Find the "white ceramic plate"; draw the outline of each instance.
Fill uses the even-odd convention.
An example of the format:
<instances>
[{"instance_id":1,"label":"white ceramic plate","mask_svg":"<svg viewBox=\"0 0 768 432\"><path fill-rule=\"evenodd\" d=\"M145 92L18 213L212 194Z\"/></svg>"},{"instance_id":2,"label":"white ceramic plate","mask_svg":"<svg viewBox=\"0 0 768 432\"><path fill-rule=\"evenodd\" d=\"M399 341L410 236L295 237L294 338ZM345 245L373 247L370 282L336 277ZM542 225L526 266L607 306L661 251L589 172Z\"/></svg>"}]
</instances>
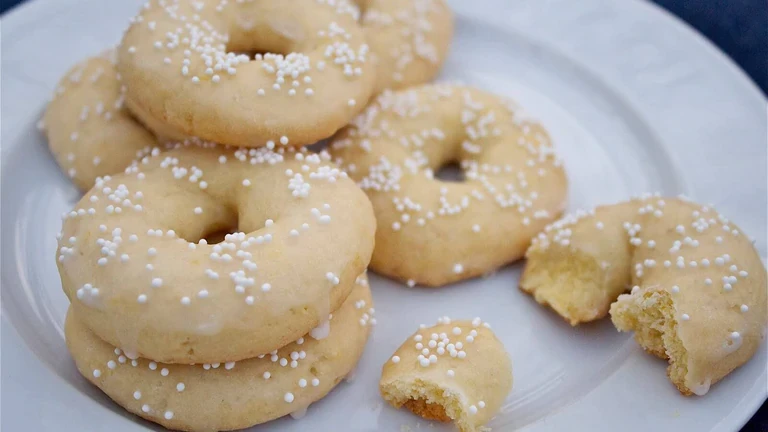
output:
<instances>
[{"instance_id":1,"label":"white ceramic plate","mask_svg":"<svg viewBox=\"0 0 768 432\"><path fill-rule=\"evenodd\" d=\"M711 202L753 236L763 257L766 252L766 101L736 66L695 33L646 2L603 0L508 0L456 1L457 35L443 78L460 80L515 98L548 127L565 159L571 182L570 209L627 198L631 194L654 190L669 194L686 193L701 202ZM515 384L504 408L491 425L497 430L657 430L733 431L739 428L766 398L766 350L700 398L683 398L665 378L665 363L645 354L625 335L617 333L607 321L572 329L516 288L521 266L517 263L491 277L437 290L410 289L379 277L372 277L378 324L354 377L312 408L303 420L282 419L254 430L390 431L427 429L427 423L386 406L378 396L377 383L382 364L419 323L431 323L440 315L465 318L479 316L491 322L513 358ZM2 430L131 431L157 427L125 413L79 376L65 349L62 327L67 301L61 290L54 261L55 235L60 229L59 215L77 201L79 193L58 170L35 125L59 77L74 63L117 42L128 18L137 11L141 1L35 0L2 17Z\"/></svg>"}]
</instances>

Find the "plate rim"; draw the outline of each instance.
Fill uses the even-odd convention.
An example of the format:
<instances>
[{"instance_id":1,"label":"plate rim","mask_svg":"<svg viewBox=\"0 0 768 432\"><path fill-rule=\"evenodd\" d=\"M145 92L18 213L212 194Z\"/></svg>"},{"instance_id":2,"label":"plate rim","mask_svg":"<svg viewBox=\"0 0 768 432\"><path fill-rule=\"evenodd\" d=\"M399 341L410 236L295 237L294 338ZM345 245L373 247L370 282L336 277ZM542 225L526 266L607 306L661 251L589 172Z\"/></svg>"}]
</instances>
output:
<instances>
[{"instance_id":1,"label":"plate rim","mask_svg":"<svg viewBox=\"0 0 768 432\"><path fill-rule=\"evenodd\" d=\"M712 59L711 63L717 63L726 68L733 84L737 83L746 90L742 93L749 95L752 99L751 103L766 105L766 98L755 82L735 62L703 35L688 24L656 4L641 0L631 0L623 3L622 7L628 10L636 8L644 13L655 15L659 25L673 26L678 28L691 42L696 44L700 50ZM718 423L712 426L714 430L731 430L740 428L748 421L765 401L768 396L768 391L765 387L761 388L760 383L766 382L766 368L763 368L762 373L756 377L755 385L744 395L737 407ZM60 7L64 2L71 4L82 0L29 0L5 12L0 18L0 26L4 35L15 31L19 25L23 25L25 20L43 10L46 6L55 4ZM2 325L11 327L14 333L18 332L6 315L2 313ZM570 406L562 407L559 411L569 411L579 404L579 400L575 400ZM13 144L6 143L3 139L3 155ZM540 424L543 419L526 426L524 430ZM7 163L7 157L0 165L0 174L4 169ZM10 348L3 342L3 347ZM29 351L26 345L23 349ZM5 43L12 44L12 40ZM764 344L760 349L765 349ZM490 4L495 0L489 0Z\"/></svg>"}]
</instances>

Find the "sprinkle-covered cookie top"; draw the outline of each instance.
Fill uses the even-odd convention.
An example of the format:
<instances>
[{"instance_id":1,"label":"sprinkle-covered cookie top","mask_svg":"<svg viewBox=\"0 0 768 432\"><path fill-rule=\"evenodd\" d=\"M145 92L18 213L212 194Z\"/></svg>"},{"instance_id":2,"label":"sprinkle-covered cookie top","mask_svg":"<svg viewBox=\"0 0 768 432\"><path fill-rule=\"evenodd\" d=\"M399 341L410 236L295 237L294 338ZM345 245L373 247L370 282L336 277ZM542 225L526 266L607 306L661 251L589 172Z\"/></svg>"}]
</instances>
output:
<instances>
[{"instance_id":1,"label":"sprinkle-covered cookie top","mask_svg":"<svg viewBox=\"0 0 768 432\"><path fill-rule=\"evenodd\" d=\"M78 310L102 311L117 315L106 339L155 359L176 361L176 354L142 352L142 337L130 337L145 332L176 332L206 339L213 348L217 335L250 331L274 325L288 327L287 334L297 337L305 333L343 299L356 275L368 263L355 260L372 252L373 217L365 197L325 155L290 149L233 149L189 143L164 153L157 149L127 169L125 174L100 180L72 211L65 214L57 258L67 292ZM220 355L198 346L193 357L198 363L214 361L204 356ZM279 344L287 336L267 333L248 337ZM304 325L291 321L295 309L305 307ZM222 241L210 244L205 238L222 230L227 233ZM234 352L226 360L245 358Z\"/></svg>"},{"instance_id":2,"label":"sprinkle-covered cookie top","mask_svg":"<svg viewBox=\"0 0 768 432\"><path fill-rule=\"evenodd\" d=\"M164 122L184 134L245 147L286 136L289 140L284 145L306 145L328 136L341 127L365 105L373 89L374 74L367 59L369 49L356 19L355 7L347 1L303 0L273 3L247 1L155 0L147 3L133 20L121 43L118 65L128 87L128 98L150 116Z\"/></svg>"}]
</instances>

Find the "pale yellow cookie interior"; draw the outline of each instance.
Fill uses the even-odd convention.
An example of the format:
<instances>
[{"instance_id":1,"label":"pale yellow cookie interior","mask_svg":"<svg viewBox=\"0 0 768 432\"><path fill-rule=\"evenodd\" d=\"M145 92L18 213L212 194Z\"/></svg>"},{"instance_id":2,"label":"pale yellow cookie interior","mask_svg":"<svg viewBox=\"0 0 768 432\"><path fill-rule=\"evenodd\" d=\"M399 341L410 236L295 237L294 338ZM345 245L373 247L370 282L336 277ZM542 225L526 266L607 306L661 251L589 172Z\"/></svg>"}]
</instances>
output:
<instances>
[{"instance_id":1,"label":"pale yellow cookie interior","mask_svg":"<svg viewBox=\"0 0 768 432\"><path fill-rule=\"evenodd\" d=\"M613 322L618 329L624 331L635 331L635 339L640 346L648 352L663 359L668 359L670 363L667 372L671 381L677 386L679 391L687 396L697 391L705 393L711 384L711 380L699 388L691 389L684 385L687 369L688 354L678 335L678 323L676 317L675 308L670 294L664 290L660 290L651 288L638 292L632 299L622 298L611 307L611 314Z\"/></svg>"},{"instance_id":2,"label":"pale yellow cookie interior","mask_svg":"<svg viewBox=\"0 0 768 432\"><path fill-rule=\"evenodd\" d=\"M633 219L640 204L632 202L619 205L601 206L590 212L581 211L568 215L546 227L533 241L526 253L526 263L520 284L522 290L533 295L537 302L550 307L572 325L595 320L607 316L610 305L618 295L628 290L631 281L629 267L631 247L625 224Z\"/></svg>"}]
</instances>

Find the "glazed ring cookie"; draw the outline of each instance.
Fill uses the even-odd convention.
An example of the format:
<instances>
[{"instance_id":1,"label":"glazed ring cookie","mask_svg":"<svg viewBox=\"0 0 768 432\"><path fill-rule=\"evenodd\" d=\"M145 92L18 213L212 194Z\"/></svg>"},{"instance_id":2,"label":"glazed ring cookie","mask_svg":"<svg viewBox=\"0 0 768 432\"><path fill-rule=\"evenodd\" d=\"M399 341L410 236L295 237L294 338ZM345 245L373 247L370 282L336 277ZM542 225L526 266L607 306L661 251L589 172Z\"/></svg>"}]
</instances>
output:
<instances>
[{"instance_id":1,"label":"glazed ring cookie","mask_svg":"<svg viewBox=\"0 0 768 432\"><path fill-rule=\"evenodd\" d=\"M444 0L355 0L363 11L361 21L368 42L371 48L371 58L376 66L376 93L386 89L400 89L431 81L439 72L447 56L453 32L453 19L451 11Z\"/></svg>"},{"instance_id":2,"label":"glazed ring cookie","mask_svg":"<svg viewBox=\"0 0 768 432\"><path fill-rule=\"evenodd\" d=\"M427 419L447 422L453 420L462 432L479 431L498 412L512 387L512 367L510 359L503 346L490 329L489 325L476 318L471 321L452 321L444 316L434 327L422 328L402 345L383 367L380 388L382 397L396 408L405 407L417 415Z\"/></svg>"},{"instance_id":3,"label":"glazed ring cookie","mask_svg":"<svg viewBox=\"0 0 768 432\"><path fill-rule=\"evenodd\" d=\"M127 98L132 107L183 135L244 147L260 147L269 142L295 146L307 145L328 137L342 127L367 104L375 83L375 70L367 60L368 51L363 32L356 20L358 9L346 0L333 1L299 0L281 2L218 0L154 0L147 3L125 34L118 52L118 66L128 88ZM241 52L265 51L284 54L257 54L254 58Z\"/></svg>"},{"instance_id":4,"label":"glazed ring cookie","mask_svg":"<svg viewBox=\"0 0 768 432\"><path fill-rule=\"evenodd\" d=\"M607 304L617 299L610 307L611 318L620 331L635 331L635 339L647 351L670 361L669 377L683 394L705 394L711 385L750 359L762 339L766 322L766 271L750 240L731 222L711 208L693 203L681 198L661 198L657 196L646 196L614 207L608 206L554 223L531 247L522 283L523 288L533 292L538 300L552 305L573 324L605 316ZM630 295L618 295L631 285L635 286Z\"/></svg>"},{"instance_id":5,"label":"glazed ring cookie","mask_svg":"<svg viewBox=\"0 0 768 432\"><path fill-rule=\"evenodd\" d=\"M124 104L123 88L112 58L112 52L90 58L72 68L59 83L53 98L46 108L42 124L46 132L50 149L60 167L81 190L89 190L97 178L121 172L142 152L156 145L155 137L148 131L129 113Z\"/></svg>"},{"instance_id":6,"label":"glazed ring cookie","mask_svg":"<svg viewBox=\"0 0 768 432\"><path fill-rule=\"evenodd\" d=\"M352 371L363 351L371 327L374 323L371 295L363 275L360 282L330 320L330 332L327 338L319 341L308 335L278 350L261 357L237 362L189 365L165 364L139 358L131 359L120 349L106 343L89 330L71 309L67 316L65 330L67 345L81 374L128 411L171 429L190 431L214 431L246 428L290 414L296 417L302 415L310 404L321 399Z\"/></svg>"},{"instance_id":7,"label":"glazed ring cookie","mask_svg":"<svg viewBox=\"0 0 768 432\"><path fill-rule=\"evenodd\" d=\"M566 202L566 178L545 131L540 125L523 119L521 111L495 96L472 88L446 85L429 85L398 92L385 92L331 142L331 151L334 158L367 193L373 204L378 223L376 246L371 265L375 271L414 284L437 286L484 274L522 257L532 237L561 212ZM459 162L465 179L461 183L438 180L433 173L449 162Z\"/></svg>"},{"instance_id":8,"label":"glazed ring cookie","mask_svg":"<svg viewBox=\"0 0 768 432\"><path fill-rule=\"evenodd\" d=\"M152 154L122 174L99 182L65 218L57 256L62 285L78 318L105 341L142 357L170 363L208 363L240 360L273 351L320 325L319 334L328 329L324 318L341 304L352 289L356 276L366 268L373 249L375 220L368 200L352 181L330 163L327 155L292 150L238 149L187 144L169 152ZM208 244L204 238L220 231L230 232L220 244Z\"/></svg>"}]
</instances>

